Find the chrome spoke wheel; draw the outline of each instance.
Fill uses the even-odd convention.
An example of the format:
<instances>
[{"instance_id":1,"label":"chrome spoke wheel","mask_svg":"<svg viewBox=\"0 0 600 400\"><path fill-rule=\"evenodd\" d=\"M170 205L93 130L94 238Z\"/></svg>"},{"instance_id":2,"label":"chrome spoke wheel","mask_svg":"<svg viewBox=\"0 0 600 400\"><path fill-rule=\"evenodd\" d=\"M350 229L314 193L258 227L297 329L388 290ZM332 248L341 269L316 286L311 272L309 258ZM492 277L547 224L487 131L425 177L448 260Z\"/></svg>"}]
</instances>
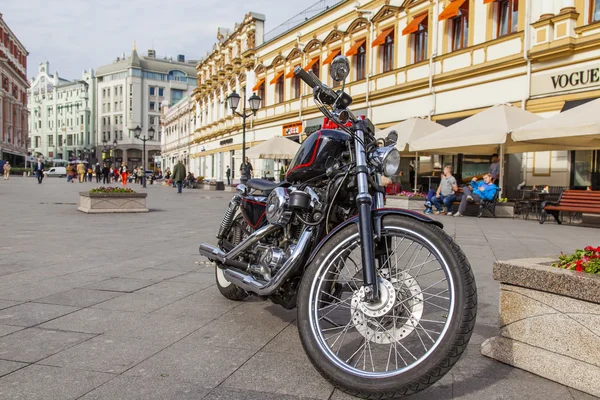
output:
<instances>
[{"instance_id":1,"label":"chrome spoke wheel","mask_svg":"<svg viewBox=\"0 0 600 400\"><path fill-rule=\"evenodd\" d=\"M402 227L384 226L381 239L375 249L380 298L376 303L366 303L362 281L363 274L359 239L357 233L340 242L320 265L310 289L309 318L312 332L325 356L339 368L350 374L361 377L390 377L407 371L422 363L438 346L444 337L450 325L455 305L454 283L448 262L444 259L440 250L426 237Z\"/></svg>"}]
</instances>

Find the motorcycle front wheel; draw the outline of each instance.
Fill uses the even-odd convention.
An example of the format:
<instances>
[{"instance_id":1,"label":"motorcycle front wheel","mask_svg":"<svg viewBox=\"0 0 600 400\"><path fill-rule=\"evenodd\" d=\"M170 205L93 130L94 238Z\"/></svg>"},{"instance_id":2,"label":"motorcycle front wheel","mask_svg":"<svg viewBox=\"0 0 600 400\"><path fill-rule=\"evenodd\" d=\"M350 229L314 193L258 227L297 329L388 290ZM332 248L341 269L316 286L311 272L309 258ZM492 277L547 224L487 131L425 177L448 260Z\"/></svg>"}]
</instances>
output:
<instances>
[{"instance_id":1,"label":"motorcycle front wheel","mask_svg":"<svg viewBox=\"0 0 600 400\"><path fill-rule=\"evenodd\" d=\"M416 393L428 387L444 376L458 360L466 348L475 324L477 299L475 280L465 255L447 234L439 227L402 216L386 216L382 223L382 235L375 248L378 281L380 290L380 301L376 303L365 303L362 280L363 276L359 236L356 224L348 226L327 241L308 267L300 286L297 305L298 309L299 332L303 347L315 368L334 385L347 393L364 398L398 398Z\"/></svg>"}]
</instances>

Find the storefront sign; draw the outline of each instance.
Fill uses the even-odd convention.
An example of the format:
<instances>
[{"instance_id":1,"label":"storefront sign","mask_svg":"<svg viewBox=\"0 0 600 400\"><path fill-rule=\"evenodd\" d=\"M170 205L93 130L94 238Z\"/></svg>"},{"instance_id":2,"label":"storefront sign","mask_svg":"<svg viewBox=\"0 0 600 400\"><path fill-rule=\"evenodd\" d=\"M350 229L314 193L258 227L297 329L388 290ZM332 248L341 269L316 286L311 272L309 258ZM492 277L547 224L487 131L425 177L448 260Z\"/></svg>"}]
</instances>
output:
<instances>
[{"instance_id":1,"label":"storefront sign","mask_svg":"<svg viewBox=\"0 0 600 400\"><path fill-rule=\"evenodd\" d=\"M220 141L220 144L221 146L233 143L233 138L228 138L230 139L225 139Z\"/></svg>"},{"instance_id":2,"label":"storefront sign","mask_svg":"<svg viewBox=\"0 0 600 400\"><path fill-rule=\"evenodd\" d=\"M545 94L565 92L584 88L588 88L600 86L600 68L596 65L592 65L587 67L580 67L572 68L532 75L531 88L532 96Z\"/></svg>"},{"instance_id":3,"label":"storefront sign","mask_svg":"<svg viewBox=\"0 0 600 400\"><path fill-rule=\"evenodd\" d=\"M292 124L284 125L282 128L282 136L286 136L297 135L301 133L302 133L302 122L298 122Z\"/></svg>"},{"instance_id":4,"label":"storefront sign","mask_svg":"<svg viewBox=\"0 0 600 400\"><path fill-rule=\"evenodd\" d=\"M141 158L133 157L128 157L128 161L131 162L140 162L141 160Z\"/></svg>"}]
</instances>

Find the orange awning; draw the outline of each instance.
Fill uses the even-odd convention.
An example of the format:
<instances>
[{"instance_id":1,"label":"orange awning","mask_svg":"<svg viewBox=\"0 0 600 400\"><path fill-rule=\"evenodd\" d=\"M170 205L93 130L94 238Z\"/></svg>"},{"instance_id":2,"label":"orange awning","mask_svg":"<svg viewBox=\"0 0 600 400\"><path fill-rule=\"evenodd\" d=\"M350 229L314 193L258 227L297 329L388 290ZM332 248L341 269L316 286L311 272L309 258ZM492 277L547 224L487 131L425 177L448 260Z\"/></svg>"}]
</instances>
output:
<instances>
[{"instance_id":1,"label":"orange awning","mask_svg":"<svg viewBox=\"0 0 600 400\"><path fill-rule=\"evenodd\" d=\"M425 13L415 17L406 27L402 32L403 35L411 34L419 30L419 25L428 17L428 13Z\"/></svg>"},{"instance_id":2,"label":"orange awning","mask_svg":"<svg viewBox=\"0 0 600 400\"><path fill-rule=\"evenodd\" d=\"M491 3L497 1L495 0L484 0L483 3L486 4Z\"/></svg>"},{"instance_id":3,"label":"orange awning","mask_svg":"<svg viewBox=\"0 0 600 400\"><path fill-rule=\"evenodd\" d=\"M315 63L316 64L320 59L320 57L314 57L304 68L305 71L307 71L311 70Z\"/></svg>"},{"instance_id":4,"label":"orange awning","mask_svg":"<svg viewBox=\"0 0 600 400\"><path fill-rule=\"evenodd\" d=\"M438 18L439 21L441 21L457 16L459 12L460 7L464 4L466 0L453 0L440 14Z\"/></svg>"},{"instance_id":5,"label":"orange awning","mask_svg":"<svg viewBox=\"0 0 600 400\"><path fill-rule=\"evenodd\" d=\"M270 82L271 85L276 84L278 80L284 73L284 71L279 71L275 76Z\"/></svg>"},{"instance_id":6,"label":"orange awning","mask_svg":"<svg viewBox=\"0 0 600 400\"><path fill-rule=\"evenodd\" d=\"M341 53L341 49L337 49L333 51L328 55L328 57L323 61L323 65L327 65L331 63L336 56L337 56Z\"/></svg>"},{"instance_id":7,"label":"orange awning","mask_svg":"<svg viewBox=\"0 0 600 400\"><path fill-rule=\"evenodd\" d=\"M257 84L253 87L252 91L255 92L259 90L259 89L264 83L266 79L264 78L263 78L259 80Z\"/></svg>"},{"instance_id":8,"label":"orange awning","mask_svg":"<svg viewBox=\"0 0 600 400\"><path fill-rule=\"evenodd\" d=\"M380 33L377 37L372 43L372 47L374 48L381 45L385 43L386 38L394 31L394 28L388 28Z\"/></svg>"},{"instance_id":9,"label":"orange awning","mask_svg":"<svg viewBox=\"0 0 600 400\"><path fill-rule=\"evenodd\" d=\"M296 66L295 66L286 74L285 78L288 79L293 77L294 75L294 71Z\"/></svg>"},{"instance_id":10,"label":"orange awning","mask_svg":"<svg viewBox=\"0 0 600 400\"><path fill-rule=\"evenodd\" d=\"M357 54L358 53L358 49L366 42L366 39L361 39L354 43L354 45L346 52L346 56L353 56Z\"/></svg>"}]
</instances>

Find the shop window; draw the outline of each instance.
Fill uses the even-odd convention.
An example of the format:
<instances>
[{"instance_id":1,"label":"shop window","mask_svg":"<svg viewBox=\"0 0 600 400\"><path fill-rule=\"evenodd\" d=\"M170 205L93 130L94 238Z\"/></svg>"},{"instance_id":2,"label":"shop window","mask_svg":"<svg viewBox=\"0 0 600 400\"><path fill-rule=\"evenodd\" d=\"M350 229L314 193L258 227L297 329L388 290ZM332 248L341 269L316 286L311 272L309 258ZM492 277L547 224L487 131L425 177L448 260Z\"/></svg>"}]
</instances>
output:
<instances>
[{"instance_id":1,"label":"shop window","mask_svg":"<svg viewBox=\"0 0 600 400\"><path fill-rule=\"evenodd\" d=\"M450 28L451 29L452 51L462 49L468 46L468 40L469 28L468 24L469 10L469 2L465 1L462 6L458 9L458 13L455 17L451 19Z\"/></svg>"},{"instance_id":2,"label":"shop window","mask_svg":"<svg viewBox=\"0 0 600 400\"><path fill-rule=\"evenodd\" d=\"M600 0L590 0L590 23L600 21Z\"/></svg>"},{"instance_id":3,"label":"shop window","mask_svg":"<svg viewBox=\"0 0 600 400\"><path fill-rule=\"evenodd\" d=\"M265 86L264 82L258 89L257 91L257 95L262 99L262 104L265 105L266 105Z\"/></svg>"},{"instance_id":4,"label":"shop window","mask_svg":"<svg viewBox=\"0 0 600 400\"><path fill-rule=\"evenodd\" d=\"M518 6L519 0L500 0L496 2L497 4L497 37L499 37L513 33L518 30Z\"/></svg>"},{"instance_id":5,"label":"shop window","mask_svg":"<svg viewBox=\"0 0 600 400\"><path fill-rule=\"evenodd\" d=\"M320 69L321 65L320 61L316 61L312 66L311 69L312 73L318 78L320 78Z\"/></svg>"}]
</instances>

